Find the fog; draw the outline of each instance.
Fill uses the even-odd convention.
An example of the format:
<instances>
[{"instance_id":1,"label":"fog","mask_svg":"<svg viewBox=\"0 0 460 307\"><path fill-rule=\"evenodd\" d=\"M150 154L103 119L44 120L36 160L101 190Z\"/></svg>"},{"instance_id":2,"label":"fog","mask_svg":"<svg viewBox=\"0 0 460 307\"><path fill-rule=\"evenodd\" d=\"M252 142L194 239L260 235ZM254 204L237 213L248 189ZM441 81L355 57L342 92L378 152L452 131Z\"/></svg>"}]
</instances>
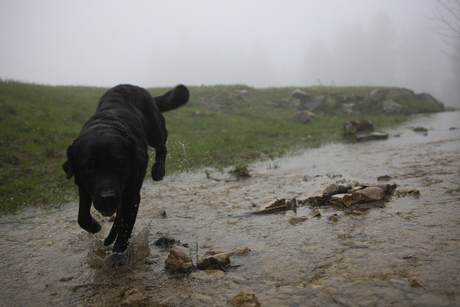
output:
<instances>
[{"instance_id":1,"label":"fog","mask_svg":"<svg viewBox=\"0 0 460 307\"><path fill-rule=\"evenodd\" d=\"M189 85L241 84L257 87L281 86L345 85L397 86L430 93L447 104L460 106L458 88L460 78L459 67L455 70L450 57L454 50L441 39L437 31L439 24L435 19L436 0L291 0L173 1L134 0L124 1L72 1L0 0L0 78L55 85L113 86L120 83L131 83L146 87L171 86L181 83Z\"/></svg>"}]
</instances>

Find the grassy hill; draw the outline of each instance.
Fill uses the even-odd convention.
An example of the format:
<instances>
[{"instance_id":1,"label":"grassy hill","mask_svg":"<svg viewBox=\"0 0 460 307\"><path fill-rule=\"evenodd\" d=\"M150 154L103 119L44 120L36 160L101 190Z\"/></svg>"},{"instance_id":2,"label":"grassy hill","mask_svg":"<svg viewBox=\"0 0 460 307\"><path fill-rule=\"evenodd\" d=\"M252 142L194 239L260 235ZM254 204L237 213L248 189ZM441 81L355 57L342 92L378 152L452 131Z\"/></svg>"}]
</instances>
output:
<instances>
[{"instance_id":1,"label":"grassy hill","mask_svg":"<svg viewBox=\"0 0 460 307\"><path fill-rule=\"evenodd\" d=\"M335 99L337 103L332 108L320 107L310 124L302 125L293 122L294 109L286 103L292 100L290 93L296 88L272 88L258 89L240 85L189 87L191 94L190 102L182 108L165 114L169 136L168 143L167 174L205 167L223 167L245 164L261 159L272 159L304 148L315 147L327 142L342 141L341 130L346 119L368 119L373 121L376 128L381 129L405 120L406 115L381 115L377 106L368 109L366 114L348 114L341 109L341 103L350 98L368 96L373 87L324 87L302 88L312 95L322 95ZM9 213L27 206L55 206L76 198L76 189L72 180L66 180L60 165L66 160L65 150L77 136L82 126L94 113L99 98L108 88L73 86L48 86L0 80L0 214ZM153 96L161 95L170 88L148 88ZM407 99L402 104L412 109L420 103ZM440 111L434 108L427 111Z\"/></svg>"}]
</instances>

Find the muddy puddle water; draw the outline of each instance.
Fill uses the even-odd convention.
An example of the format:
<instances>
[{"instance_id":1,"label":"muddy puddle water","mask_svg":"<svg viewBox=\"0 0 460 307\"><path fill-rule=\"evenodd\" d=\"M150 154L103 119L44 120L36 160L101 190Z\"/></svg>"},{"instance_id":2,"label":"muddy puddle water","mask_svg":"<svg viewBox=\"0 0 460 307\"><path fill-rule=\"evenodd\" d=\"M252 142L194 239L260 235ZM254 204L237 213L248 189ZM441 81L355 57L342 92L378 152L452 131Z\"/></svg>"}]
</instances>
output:
<instances>
[{"instance_id":1,"label":"muddy puddle water","mask_svg":"<svg viewBox=\"0 0 460 307\"><path fill-rule=\"evenodd\" d=\"M101 241L110 228L110 222L103 221L103 232L98 236L86 234L77 224L77 203L71 203L52 211L32 209L0 218L0 306L115 306L119 305L162 306L221 306L244 288L251 287L262 306L460 306L460 130L450 127L460 127L460 112L453 112L416 117L409 125L421 125L429 129L427 136L401 127L391 131L389 140L363 143L327 145L296 156L251 165L252 177L244 180L226 181L231 177L216 170L208 170L212 179L207 178L204 171L169 176L161 183L145 182L130 263L117 268L108 268L103 260L110 251L103 248ZM420 191L420 196L393 197L384 208L374 208L359 214L348 214L333 207L318 207L321 215L292 226L288 221L292 216L284 214L244 215L270 199L298 197L324 188L331 183L353 181L377 183L377 176L389 175L397 185L412 185ZM232 249L241 246L251 248L251 254L230 257L234 267L225 272L196 271L186 275L170 274L163 269L169 252L152 244L164 234L189 244L192 258L200 257L210 248ZM307 206L297 209L298 216L307 215L313 208ZM339 215L336 223L327 219L333 213ZM167 218L161 217L162 210L166 210Z\"/></svg>"}]
</instances>

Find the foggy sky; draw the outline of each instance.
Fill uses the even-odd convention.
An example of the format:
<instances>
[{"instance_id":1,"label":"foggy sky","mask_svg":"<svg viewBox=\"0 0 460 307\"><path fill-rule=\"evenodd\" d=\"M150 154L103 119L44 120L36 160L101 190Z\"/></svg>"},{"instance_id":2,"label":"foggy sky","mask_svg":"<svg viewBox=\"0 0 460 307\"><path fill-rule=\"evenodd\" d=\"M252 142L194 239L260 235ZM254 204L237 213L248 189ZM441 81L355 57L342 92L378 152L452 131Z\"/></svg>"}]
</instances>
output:
<instances>
[{"instance_id":1,"label":"foggy sky","mask_svg":"<svg viewBox=\"0 0 460 307\"><path fill-rule=\"evenodd\" d=\"M405 86L418 92L427 91L443 99L442 83L451 77L449 62L445 54L447 46L440 41L435 32L432 18L435 7L435 0L286 0L178 1L116 0L104 1L84 0L78 1L0 0L0 78L55 85L113 86L122 83L130 83L146 87L171 86L181 83L188 85L241 84L258 87L276 86L345 85L366 85Z\"/></svg>"}]
</instances>

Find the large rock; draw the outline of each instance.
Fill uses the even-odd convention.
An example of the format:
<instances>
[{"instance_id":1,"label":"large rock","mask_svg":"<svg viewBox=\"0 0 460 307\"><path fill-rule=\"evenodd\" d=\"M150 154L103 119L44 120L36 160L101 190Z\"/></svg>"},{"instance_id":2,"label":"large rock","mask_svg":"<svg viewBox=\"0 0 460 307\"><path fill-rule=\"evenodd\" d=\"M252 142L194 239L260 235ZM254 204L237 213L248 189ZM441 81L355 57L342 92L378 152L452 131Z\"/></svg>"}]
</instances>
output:
<instances>
[{"instance_id":1,"label":"large rock","mask_svg":"<svg viewBox=\"0 0 460 307\"><path fill-rule=\"evenodd\" d=\"M360 199L364 201L365 202L372 202L379 201L383 199L385 195L385 191L381 188L377 187L366 187L366 188L353 192L353 199Z\"/></svg>"},{"instance_id":2,"label":"large rock","mask_svg":"<svg viewBox=\"0 0 460 307\"><path fill-rule=\"evenodd\" d=\"M426 93L422 93L420 94L416 94L415 97L418 100L422 102L427 102L431 104L439 106L442 109L444 109L444 105L443 103L439 101L431 95Z\"/></svg>"},{"instance_id":3,"label":"large rock","mask_svg":"<svg viewBox=\"0 0 460 307\"><path fill-rule=\"evenodd\" d=\"M225 253L220 253L222 254L217 254L199 259L197 263L197 267L202 270L213 269L224 270L226 266L230 265L230 259L229 254Z\"/></svg>"},{"instance_id":4,"label":"large rock","mask_svg":"<svg viewBox=\"0 0 460 307\"><path fill-rule=\"evenodd\" d=\"M295 113L293 118L296 123L305 124L309 122L310 120L310 116L308 112L304 111L299 111Z\"/></svg>"},{"instance_id":5,"label":"large rock","mask_svg":"<svg viewBox=\"0 0 460 307\"><path fill-rule=\"evenodd\" d=\"M375 89L371 91L370 96L372 100L372 101L377 102L383 99L384 99L388 92L388 89Z\"/></svg>"},{"instance_id":6,"label":"large rock","mask_svg":"<svg viewBox=\"0 0 460 307\"><path fill-rule=\"evenodd\" d=\"M311 96L306 92L299 89L295 89L291 94L292 97L297 98L304 102L306 102L310 100L311 98Z\"/></svg>"},{"instance_id":7,"label":"large rock","mask_svg":"<svg viewBox=\"0 0 460 307\"><path fill-rule=\"evenodd\" d=\"M255 295L251 288L248 287L243 290L229 300L227 301L227 305L233 306L244 307L260 307L261 305Z\"/></svg>"},{"instance_id":8,"label":"large rock","mask_svg":"<svg viewBox=\"0 0 460 307\"><path fill-rule=\"evenodd\" d=\"M369 132L369 133L374 131L374 129L372 121L364 120L348 120L348 121L344 123L344 131L349 134L353 134L361 132Z\"/></svg>"},{"instance_id":9,"label":"large rock","mask_svg":"<svg viewBox=\"0 0 460 307\"><path fill-rule=\"evenodd\" d=\"M393 100L387 100L383 102L382 107L383 111L387 114L398 114L401 112L402 106L402 105L398 103Z\"/></svg>"},{"instance_id":10,"label":"large rock","mask_svg":"<svg viewBox=\"0 0 460 307\"><path fill-rule=\"evenodd\" d=\"M165 261L165 270L172 272L187 272L193 270L193 261L189 258L188 253L189 252L186 248L182 247L171 247L170 253Z\"/></svg>"},{"instance_id":11,"label":"large rock","mask_svg":"<svg viewBox=\"0 0 460 307\"><path fill-rule=\"evenodd\" d=\"M306 101L306 106L308 110L313 111L317 108L323 103L325 99L324 96L317 96L311 100L307 102Z\"/></svg>"}]
</instances>

